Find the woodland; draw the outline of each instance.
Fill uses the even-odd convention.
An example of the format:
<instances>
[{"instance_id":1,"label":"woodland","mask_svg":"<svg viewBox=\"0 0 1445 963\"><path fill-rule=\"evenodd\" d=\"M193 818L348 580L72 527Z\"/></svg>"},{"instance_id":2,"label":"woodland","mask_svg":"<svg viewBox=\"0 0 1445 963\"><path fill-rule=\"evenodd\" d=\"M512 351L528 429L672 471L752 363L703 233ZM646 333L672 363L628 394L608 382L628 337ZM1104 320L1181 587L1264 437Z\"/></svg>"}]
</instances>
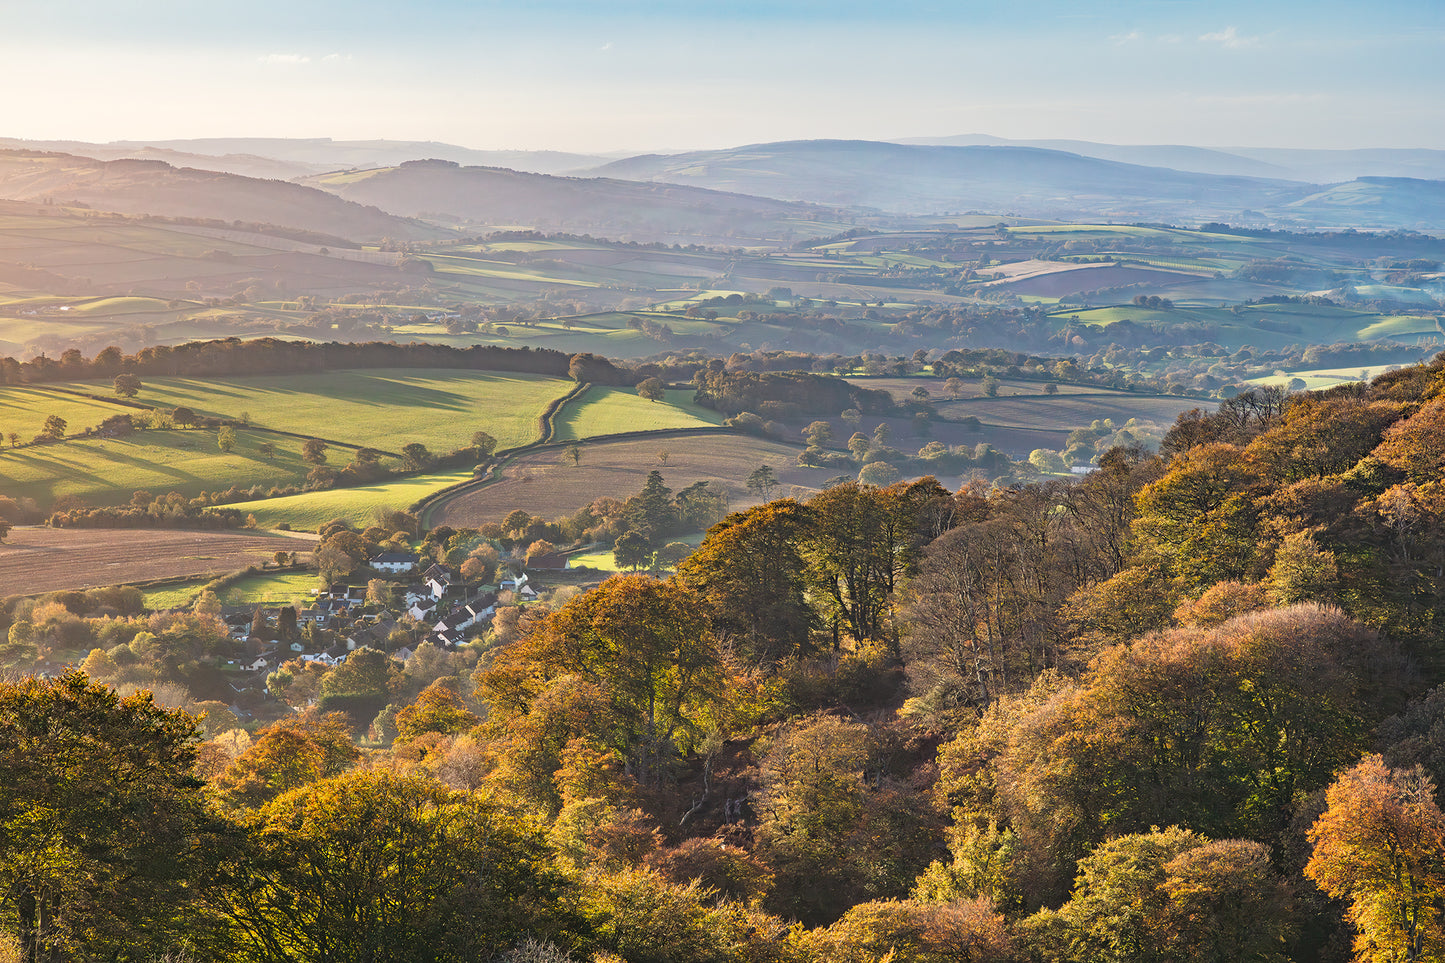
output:
<instances>
[{"instance_id":1,"label":"woodland","mask_svg":"<svg viewBox=\"0 0 1445 963\"><path fill-rule=\"evenodd\" d=\"M1179 418L1154 454L1138 446L1111 448L1083 479L949 490L930 477L880 487L851 481L726 515L669 577L632 573L499 612L487 646L451 652L424 645L405 665L365 648L336 667L292 665L269 682L298 711L248 733L219 701L190 713L164 708L152 693L185 680L226 634L212 607L146 615L126 588L7 600L0 610L12 649L94 639L90 657L65 675L0 682L0 928L16 961L662 961L1420 961L1445 959L1445 652L1440 643L1445 612L1445 357L1318 393L1255 388ZM632 530L659 541L681 523L678 504L653 487L623 513ZM369 548L419 532L326 530L317 555ZM455 532L422 541L439 561L460 545Z\"/></svg>"}]
</instances>

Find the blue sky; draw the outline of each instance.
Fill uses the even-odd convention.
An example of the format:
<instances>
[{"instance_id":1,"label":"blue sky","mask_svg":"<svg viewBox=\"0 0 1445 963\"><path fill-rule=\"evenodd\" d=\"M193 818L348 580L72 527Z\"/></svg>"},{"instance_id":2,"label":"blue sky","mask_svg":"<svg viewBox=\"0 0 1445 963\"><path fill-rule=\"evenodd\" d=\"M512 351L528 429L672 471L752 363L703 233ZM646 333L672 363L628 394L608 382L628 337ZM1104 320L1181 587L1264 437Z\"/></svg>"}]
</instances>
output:
<instances>
[{"instance_id":1,"label":"blue sky","mask_svg":"<svg viewBox=\"0 0 1445 963\"><path fill-rule=\"evenodd\" d=\"M611 151L711 147L808 137L889 138L981 133L1018 138L1076 138L1111 142L1307 147L1445 147L1445 3L1404 0L1365 3L1208 0L1030 0L1024 3L860 2L856 0L537 0L504 3L487 0L251 0L4 0L0 45L9 78L0 109L0 136L94 140L237 136L429 139L480 147Z\"/></svg>"}]
</instances>

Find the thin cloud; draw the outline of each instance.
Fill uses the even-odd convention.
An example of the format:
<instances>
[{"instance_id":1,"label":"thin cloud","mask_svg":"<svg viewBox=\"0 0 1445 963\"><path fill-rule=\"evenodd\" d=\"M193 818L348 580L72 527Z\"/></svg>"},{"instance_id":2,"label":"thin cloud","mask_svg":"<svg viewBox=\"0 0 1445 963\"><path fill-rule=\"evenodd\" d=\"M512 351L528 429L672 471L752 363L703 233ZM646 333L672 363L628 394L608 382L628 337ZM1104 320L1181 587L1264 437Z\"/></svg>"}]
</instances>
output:
<instances>
[{"instance_id":1,"label":"thin cloud","mask_svg":"<svg viewBox=\"0 0 1445 963\"><path fill-rule=\"evenodd\" d=\"M326 64L330 64L348 62L352 61L352 56L349 54L331 53L321 58L321 63Z\"/></svg>"},{"instance_id":2,"label":"thin cloud","mask_svg":"<svg viewBox=\"0 0 1445 963\"><path fill-rule=\"evenodd\" d=\"M1260 42L1259 36L1241 36L1235 26L1229 26L1222 31L1203 34L1198 38L1201 42L1210 43L1216 43L1227 49L1244 49L1258 46Z\"/></svg>"},{"instance_id":3,"label":"thin cloud","mask_svg":"<svg viewBox=\"0 0 1445 963\"><path fill-rule=\"evenodd\" d=\"M1257 94L1231 95L1199 95L1194 98L1196 103L1205 104L1237 106L1248 105L1288 105L1323 102L1327 99L1324 95L1316 93L1259 93Z\"/></svg>"},{"instance_id":4,"label":"thin cloud","mask_svg":"<svg viewBox=\"0 0 1445 963\"><path fill-rule=\"evenodd\" d=\"M1140 42L1145 39L1144 35L1138 30L1133 30L1125 34L1114 35L1108 38L1115 46L1123 46L1131 43Z\"/></svg>"},{"instance_id":5,"label":"thin cloud","mask_svg":"<svg viewBox=\"0 0 1445 963\"><path fill-rule=\"evenodd\" d=\"M311 58L305 55L290 53L272 53L259 58L260 62L269 65L291 66L311 63Z\"/></svg>"}]
</instances>

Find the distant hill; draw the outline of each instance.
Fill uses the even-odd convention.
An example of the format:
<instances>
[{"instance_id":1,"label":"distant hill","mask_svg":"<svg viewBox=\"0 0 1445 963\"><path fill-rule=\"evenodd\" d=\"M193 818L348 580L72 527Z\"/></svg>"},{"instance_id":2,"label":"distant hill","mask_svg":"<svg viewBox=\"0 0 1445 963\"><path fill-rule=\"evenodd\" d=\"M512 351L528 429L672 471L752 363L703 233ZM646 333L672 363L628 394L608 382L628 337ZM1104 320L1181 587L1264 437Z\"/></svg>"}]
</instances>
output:
<instances>
[{"instance_id":1,"label":"distant hill","mask_svg":"<svg viewBox=\"0 0 1445 963\"><path fill-rule=\"evenodd\" d=\"M832 217L834 213L779 200L662 183L646 184L621 179L560 177L484 167L466 167L444 160L413 161L395 167L317 175L302 183L399 214L466 224L478 229L510 226L591 234L620 239L677 242L726 242L730 239L784 238L798 235L798 228L781 223L786 219Z\"/></svg>"},{"instance_id":2,"label":"distant hill","mask_svg":"<svg viewBox=\"0 0 1445 963\"><path fill-rule=\"evenodd\" d=\"M1440 229L1445 223L1445 181L1397 177L1362 177L1346 183L1331 185L1289 204L1282 213L1310 224L1343 228L1406 228L1427 231Z\"/></svg>"},{"instance_id":3,"label":"distant hill","mask_svg":"<svg viewBox=\"0 0 1445 963\"><path fill-rule=\"evenodd\" d=\"M1280 179L1297 179L1289 167L1223 150L1183 145L1117 145L1066 139L1014 140L984 135L973 134L931 138L910 138L897 140L899 144L930 146L1001 146L1030 147L1064 152L1122 163L1200 173Z\"/></svg>"},{"instance_id":4,"label":"distant hill","mask_svg":"<svg viewBox=\"0 0 1445 963\"><path fill-rule=\"evenodd\" d=\"M435 228L344 200L307 186L220 172L175 167L158 160L126 160L104 161L60 153L0 150L0 197L86 207L126 214L146 214L275 224L360 241L370 241L388 237L400 240L433 238L442 234Z\"/></svg>"},{"instance_id":5,"label":"distant hill","mask_svg":"<svg viewBox=\"0 0 1445 963\"><path fill-rule=\"evenodd\" d=\"M25 141L0 138L0 147L56 151L109 160L135 157L166 160L175 164L259 176L297 177L329 171L395 166L409 160L436 158L470 165L493 166L540 173L561 173L605 163L610 157L554 151L479 150L433 141L396 141L392 140L336 141L329 138L216 138L149 141L118 141L101 144L72 141ZM270 173L240 165L267 164L289 173Z\"/></svg>"},{"instance_id":6,"label":"distant hill","mask_svg":"<svg viewBox=\"0 0 1445 963\"><path fill-rule=\"evenodd\" d=\"M1180 145L1121 145L1075 140L1014 140L979 134L897 139L900 144L947 146L1024 146L1065 151L1088 157L1202 173L1264 177L1315 183L1341 182L1369 176L1445 179L1445 151L1426 149L1306 149L1231 147L1209 148Z\"/></svg>"},{"instance_id":7,"label":"distant hill","mask_svg":"<svg viewBox=\"0 0 1445 963\"><path fill-rule=\"evenodd\" d=\"M1299 184L1261 178L1199 174L1108 161L1060 151L1008 146L925 146L863 141L816 140L755 145L727 150L635 157L593 169L595 175L684 184L822 204L872 208L897 213L940 213L973 210L1051 217L1104 216L1135 219L1232 217L1247 209L1257 209L1296 199L1303 193Z\"/></svg>"},{"instance_id":8,"label":"distant hill","mask_svg":"<svg viewBox=\"0 0 1445 963\"><path fill-rule=\"evenodd\" d=\"M29 141L11 138L0 138L0 149L27 151L57 152L101 160L158 160L176 167L189 167L238 174L242 176L286 180L324 171L326 167L244 153L232 153L213 155L152 146L122 146L75 141Z\"/></svg>"}]
</instances>

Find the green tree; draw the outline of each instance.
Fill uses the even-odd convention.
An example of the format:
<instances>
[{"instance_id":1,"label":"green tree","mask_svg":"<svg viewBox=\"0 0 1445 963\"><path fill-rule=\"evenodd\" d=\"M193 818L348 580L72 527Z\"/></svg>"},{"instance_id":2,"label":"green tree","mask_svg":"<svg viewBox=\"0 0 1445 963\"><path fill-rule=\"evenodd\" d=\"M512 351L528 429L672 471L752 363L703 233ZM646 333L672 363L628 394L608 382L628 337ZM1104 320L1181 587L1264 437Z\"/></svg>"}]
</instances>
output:
<instances>
[{"instance_id":1,"label":"green tree","mask_svg":"<svg viewBox=\"0 0 1445 963\"><path fill-rule=\"evenodd\" d=\"M989 397L994 397L998 396L1000 385L1000 380L991 374L987 374L982 380L981 384L984 394Z\"/></svg>"},{"instance_id":2,"label":"green tree","mask_svg":"<svg viewBox=\"0 0 1445 963\"><path fill-rule=\"evenodd\" d=\"M133 398L138 394L142 387L139 377L131 373L123 373L115 376L113 383L113 388L116 395L123 398Z\"/></svg>"},{"instance_id":3,"label":"green tree","mask_svg":"<svg viewBox=\"0 0 1445 963\"><path fill-rule=\"evenodd\" d=\"M185 406L178 406L171 411L171 418L174 423L185 427L189 427L195 424L197 420L197 415L193 410Z\"/></svg>"},{"instance_id":4,"label":"green tree","mask_svg":"<svg viewBox=\"0 0 1445 963\"><path fill-rule=\"evenodd\" d=\"M402 451L403 468L408 471L420 471L429 466L433 460L432 455L424 444L417 442L412 442L403 446Z\"/></svg>"},{"instance_id":5,"label":"green tree","mask_svg":"<svg viewBox=\"0 0 1445 963\"><path fill-rule=\"evenodd\" d=\"M208 813L203 786L193 775L198 732L192 717L158 707L145 692L123 699L110 688L92 683L80 672L59 677L0 684L0 917L20 941L22 961L153 958L185 940L190 929L203 930L187 907L206 890L214 869L206 869L220 827Z\"/></svg>"},{"instance_id":6,"label":"green tree","mask_svg":"<svg viewBox=\"0 0 1445 963\"><path fill-rule=\"evenodd\" d=\"M45 420L41 434L43 437L55 440L62 439L65 435L67 428L67 421L62 417L55 415L49 415Z\"/></svg>"},{"instance_id":7,"label":"green tree","mask_svg":"<svg viewBox=\"0 0 1445 963\"><path fill-rule=\"evenodd\" d=\"M771 493L778 485L777 475L769 465L760 465L746 478L746 486L749 491L764 501L769 500Z\"/></svg>"},{"instance_id":8,"label":"green tree","mask_svg":"<svg viewBox=\"0 0 1445 963\"><path fill-rule=\"evenodd\" d=\"M218 448L225 453L230 453L234 448L236 441L236 433L233 427L227 426L223 426L218 430L217 439Z\"/></svg>"},{"instance_id":9,"label":"green tree","mask_svg":"<svg viewBox=\"0 0 1445 963\"><path fill-rule=\"evenodd\" d=\"M345 960L397 963L462 963L491 957L526 934L547 929L546 918L560 883L546 868L545 849L538 832L480 795L452 790L434 781L399 776L382 769L353 772L307 786L277 798L263 809L255 827L259 855L230 895L229 913L248 956L260 960L317 963Z\"/></svg>"},{"instance_id":10,"label":"green tree","mask_svg":"<svg viewBox=\"0 0 1445 963\"><path fill-rule=\"evenodd\" d=\"M472 435L471 442L478 458L484 460L491 458L497 447L497 439L485 431L477 431Z\"/></svg>"},{"instance_id":11,"label":"green tree","mask_svg":"<svg viewBox=\"0 0 1445 963\"><path fill-rule=\"evenodd\" d=\"M616 564L633 571L650 566L653 552L649 539L642 533L636 530L630 529L619 536L614 545L613 553Z\"/></svg>"},{"instance_id":12,"label":"green tree","mask_svg":"<svg viewBox=\"0 0 1445 963\"><path fill-rule=\"evenodd\" d=\"M817 420L802 429L802 433L809 446L821 448L826 448L831 441L833 437L831 424L827 421Z\"/></svg>"},{"instance_id":13,"label":"green tree","mask_svg":"<svg viewBox=\"0 0 1445 963\"><path fill-rule=\"evenodd\" d=\"M1056 911L1046 910L1025 921L1024 931L1033 934L1045 960L1087 959L1107 963L1226 963L1277 960L1289 934L1293 901L1288 885L1271 870L1267 846L1242 840L1212 841L1177 827L1120 837L1102 844L1081 862L1072 898Z\"/></svg>"}]
</instances>

